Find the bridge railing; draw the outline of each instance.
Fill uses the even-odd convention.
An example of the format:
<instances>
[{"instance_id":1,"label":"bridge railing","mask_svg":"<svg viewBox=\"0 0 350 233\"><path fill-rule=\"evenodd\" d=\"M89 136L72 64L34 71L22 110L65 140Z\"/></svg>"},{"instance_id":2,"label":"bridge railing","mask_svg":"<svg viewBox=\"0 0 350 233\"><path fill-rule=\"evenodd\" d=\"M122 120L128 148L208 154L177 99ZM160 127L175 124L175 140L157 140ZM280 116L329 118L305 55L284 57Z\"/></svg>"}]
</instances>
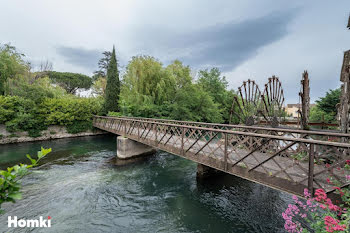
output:
<instances>
[{"instance_id":1,"label":"bridge railing","mask_svg":"<svg viewBox=\"0 0 350 233\"><path fill-rule=\"evenodd\" d=\"M320 131L312 131L245 126L216 124L139 118L111 117L94 116L94 126L101 129L124 136L209 166L247 179L300 195L303 195L303 188L308 188L311 192L316 188L322 188L329 192L334 192L334 185L327 182L329 177L340 187L348 185L349 181L345 178L349 174L341 169L350 157L350 145L347 141L350 135L335 133L328 133Z\"/></svg>"},{"instance_id":2,"label":"bridge railing","mask_svg":"<svg viewBox=\"0 0 350 233\"><path fill-rule=\"evenodd\" d=\"M251 126L232 124L223 124L211 123L188 121L183 121L164 119L147 118L135 117L126 117L124 116L120 118L131 119L139 119L145 121L168 123L173 124L194 126L210 128L230 130L236 130L247 131L251 132L258 131L263 132L267 134L278 135L282 135L294 137L301 137L299 136L305 137L305 135L315 139L322 140L334 141L343 142L350 142L350 134L347 134L335 131L329 130L304 130L293 128L276 128L265 126Z\"/></svg>"}]
</instances>

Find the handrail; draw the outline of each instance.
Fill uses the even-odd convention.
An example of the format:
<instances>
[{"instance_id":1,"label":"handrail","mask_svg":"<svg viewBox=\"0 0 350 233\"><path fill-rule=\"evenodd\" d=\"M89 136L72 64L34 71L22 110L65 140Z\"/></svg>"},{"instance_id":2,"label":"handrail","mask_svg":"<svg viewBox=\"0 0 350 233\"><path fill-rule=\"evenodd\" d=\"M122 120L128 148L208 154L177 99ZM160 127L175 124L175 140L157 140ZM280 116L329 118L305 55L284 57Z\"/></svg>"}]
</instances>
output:
<instances>
[{"instance_id":1,"label":"handrail","mask_svg":"<svg viewBox=\"0 0 350 233\"><path fill-rule=\"evenodd\" d=\"M300 138L293 138L282 136L273 135L267 134L263 134L246 132L238 131L226 130L210 128L194 126L174 124L171 124L154 121L148 121L142 120L132 118L117 117L101 116L93 116L97 118L112 119L117 119L122 120L139 122L146 123L155 124L174 127L203 130L221 133L233 134L238 135L249 136L253 137L268 138L272 139L288 141L293 142L297 142L311 144L329 146L338 147L343 148L350 149L350 143L334 142L310 139ZM266 128L260 127L258 128L264 129ZM308 132L310 131L305 131Z\"/></svg>"},{"instance_id":2,"label":"handrail","mask_svg":"<svg viewBox=\"0 0 350 233\"><path fill-rule=\"evenodd\" d=\"M350 134L343 133L337 132L329 132L313 130L290 129L282 128L263 127L261 126L250 126L231 124L209 123L201 122L187 121L183 121L164 119L151 118L133 117L132 117L123 116L119 118L132 119L140 119L157 121L172 122L182 123L195 124L205 125L212 126L217 126L228 127L246 129L251 129L264 130L280 132L295 133L302 134L315 135L330 136L345 137L349 137L350 139Z\"/></svg>"}]
</instances>

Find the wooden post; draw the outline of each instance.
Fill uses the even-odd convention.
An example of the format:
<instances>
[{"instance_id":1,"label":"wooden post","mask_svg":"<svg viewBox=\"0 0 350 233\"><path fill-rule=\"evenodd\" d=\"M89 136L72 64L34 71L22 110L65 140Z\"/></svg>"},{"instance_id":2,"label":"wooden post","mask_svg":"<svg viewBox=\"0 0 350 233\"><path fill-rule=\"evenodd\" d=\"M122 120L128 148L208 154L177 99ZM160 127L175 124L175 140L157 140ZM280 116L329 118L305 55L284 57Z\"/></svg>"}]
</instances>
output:
<instances>
[{"instance_id":1,"label":"wooden post","mask_svg":"<svg viewBox=\"0 0 350 233\"><path fill-rule=\"evenodd\" d=\"M309 153L309 167L308 172L309 170L308 177L308 190L311 194L313 197L313 190L314 174L314 144L310 144Z\"/></svg>"},{"instance_id":2,"label":"wooden post","mask_svg":"<svg viewBox=\"0 0 350 233\"><path fill-rule=\"evenodd\" d=\"M342 133L348 133L349 123L349 107L350 79L349 73L350 65L350 50L349 50L344 53L344 56L340 79L343 83L341 86L341 94L340 105L338 109L338 117L340 125L340 129Z\"/></svg>"},{"instance_id":3,"label":"wooden post","mask_svg":"<svg viewBox=\"0 0 350 233\"><path fill-rule=\"evenodd\" d=\"M308 123L309 123L310 102L310 90L309 83L308 72L306 71L304 71L301 82L302 88L302 92L299 93L299 94L301 98L301 126L303 130L309 129Z\"/></svg>"}]
</instances>

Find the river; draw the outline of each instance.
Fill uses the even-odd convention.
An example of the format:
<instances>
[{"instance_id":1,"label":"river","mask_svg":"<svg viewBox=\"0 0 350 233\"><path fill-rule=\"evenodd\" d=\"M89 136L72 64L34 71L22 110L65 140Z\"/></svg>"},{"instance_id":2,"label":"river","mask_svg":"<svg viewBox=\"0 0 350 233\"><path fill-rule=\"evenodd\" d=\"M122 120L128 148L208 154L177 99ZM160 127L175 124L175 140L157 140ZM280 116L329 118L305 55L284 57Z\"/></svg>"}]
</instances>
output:
<instances>
[{"instance_id":1,"label":"river","mask_svg":"<svg viewBox=\"0 0 350 233\"><path fill-rule=\"evenodd\" d=\"M115 136L106 135L100 136L76 138L39 142L5 145L0 145L0 168L26 161L25 154L35 154L42 146L46 148L51 147L53 151L43 160L43 164L23 179L23 199L14 203L7 203L2 206L6 212L0 216L0 232L85 232L205 232L284 232L281 214L291 200L290 195L229 175L211 179L204 183L196 183L196 163L162 151L140 162L124 166L116 166L110 163L116 152ZM34 229L26 228L7 229L7 216L18 216L18 218L37 219L41 216L51 216L51 228L38 228Z\"/></svg>"}]
</instances>

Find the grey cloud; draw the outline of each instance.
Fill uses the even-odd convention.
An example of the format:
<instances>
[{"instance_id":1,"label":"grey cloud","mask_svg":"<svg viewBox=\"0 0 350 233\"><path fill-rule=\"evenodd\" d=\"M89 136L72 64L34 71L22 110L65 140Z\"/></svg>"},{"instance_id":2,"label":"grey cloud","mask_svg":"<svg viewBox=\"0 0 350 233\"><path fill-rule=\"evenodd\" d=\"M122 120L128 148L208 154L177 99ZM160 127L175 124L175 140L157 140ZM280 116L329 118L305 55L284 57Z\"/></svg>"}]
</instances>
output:
<instances>
[{"instance_id":1,"label":"grey cloud","mask_svg":"<svg viewBox=\"0 0 350 233\"><path fill-rule=\"evenodd\" d=\"M180 58L193 65L199 66L208 64L220 67L222 71L229 71L256 54L258 49L276 41L288 34L287 26L292 18L293 14L289 13L285 14L279 13L269 15L259 18L239 23L228 23L211 27L195 33L194 35L189 37L188 45L194 45L198 48L192 52L191 55Z\"/></svg>"},{"instance_id":2,"label":"grey cloud","mask_svg":"<svg viewBox=\"0 0 350 233\"><path fill-rule=\"evenodd\" d=\"M156 56L160 54L164 54L164 49L168 53L167 57L168 61L175 59L179 59L186 63L199 68L206 66L217 66L224 72L232 70L239 65L258 53L258 49L264 46L268 45L281 39L288 34L287 25L294 17L299 9L291 9L287 11L274 13L261 17L240 22L231 22L219 24L187 33L184 34L172 33L167 30L159 30L152 29L148 31L147 35L157 35L157 44L153 44L151 36L144 38L143 50L153 53Z\"/></svg>"},{"instance_id":3,"label":"grey cloud","mask_svg":"<svg viewBox=\"0 0 350 233\"><path fill-rule=\"evenodd\" d=\"M65 62L85 68L89 70L93 70L97 68L97 65L98 61L102 55L100 51L96 50L92 50L79 47L72 47L60 46L56 48L57 53L63 57Z\"/></svg>"}]
</instances>

